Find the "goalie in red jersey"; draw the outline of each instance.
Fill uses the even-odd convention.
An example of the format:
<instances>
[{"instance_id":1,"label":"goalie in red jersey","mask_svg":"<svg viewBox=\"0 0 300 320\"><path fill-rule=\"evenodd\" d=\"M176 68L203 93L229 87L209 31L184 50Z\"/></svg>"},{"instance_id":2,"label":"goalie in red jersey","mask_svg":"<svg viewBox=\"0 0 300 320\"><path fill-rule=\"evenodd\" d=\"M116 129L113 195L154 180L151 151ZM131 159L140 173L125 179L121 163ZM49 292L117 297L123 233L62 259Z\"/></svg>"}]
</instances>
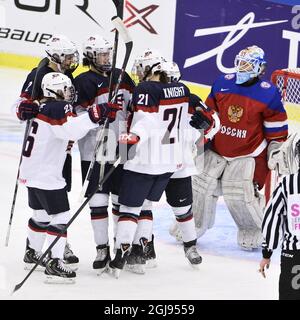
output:
<instances>
[{"instance_id":1,"label":"goalie in red jersey","mask_svg":"<svg viewBox=\"0 0 300 320\"><path fill-rule=\"evenodd\" d=\"M204 162L204 170L200 175L193 177L193 190L194 200L193 207L198 239L214 224L217 199L222 194L226 204L238 228L237 244L247 250L260 247L262 238L260 229L265 203L264 195L259 191L264 187L266 178L269 172L268 161L268 154L273 154L272 150L278 148L288 135L287 115L281 100L281 95L275 86L268 82L261 79L266 67L266 63L263 50L256 46L251 46L239 52L235 59L236 74L223 75L214 82L206 102L207 105L218 113L221 123L221 128L212 141L211 149L205 153Z\"/></svg>"}]
</instances>

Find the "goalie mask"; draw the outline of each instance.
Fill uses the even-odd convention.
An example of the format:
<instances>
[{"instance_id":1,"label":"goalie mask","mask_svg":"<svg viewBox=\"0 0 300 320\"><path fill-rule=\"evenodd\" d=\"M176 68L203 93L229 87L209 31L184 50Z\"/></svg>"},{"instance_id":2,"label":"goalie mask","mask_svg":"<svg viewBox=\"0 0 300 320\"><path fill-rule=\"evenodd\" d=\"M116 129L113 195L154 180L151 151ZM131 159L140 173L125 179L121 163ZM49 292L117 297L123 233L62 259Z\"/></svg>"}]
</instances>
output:
<instances>
[{"instance_id":1,"label":"goalie mask","mask_svg":"<svg viewBox=\"0 0 300 320\"><path fill-rule=\"evenodd\" d=\"M139 81L143 81L147 80L156 72L161 72L165 71L163 63L166 62L166 61L158 51L150 49L148 49L143 52L143 54L138 57L135 61L132 72L135 77L139 79Z\"/></svg>"},{"instance_id":2,"label":"goalie mask","mask_svg":"<svg viewBox=\"0 0 300 320\"><path fill-rule=\"evenodd\" d=\"M62 35L54 35L46 44L45 50L51 62L57 65L58 70L63 73L67 71L74 72L77 67L78 67L79 63L79 54L76 45L66 37Z\"/></svg>"},{"instance_id":3,"label":"goalie mask","mask_svg":"<svg viewBox=\"0 0 300 320\"><path fill-rule=\"evenodd\" d=\"M168 82L179 82L181 78L181 74L178 65L174 62L168 61L163 63L163 69L166 73L168 78Z\"/></svg>"},{"instance_id":4,"label":"goalie mask","mask_svg":"<svg viewBox=\"0 0 300 320\"><path fill-rule=\"evenodd\" d=\"M264 58L264 51L260 48L254 45L245 49L241 50L235 58L234 64L236 71L236 84L241 84L246 82L261 75L264 70L266 66L266 62Z\"/></svg>"},{"instance_id":5,"label":"goalie mask","mask_svg":"<svg viewBox=\"0 0 300 320\"><path fill-rule=\"evenodd\" d=\"M111 71L112 66L112 58L113 50L112 46L109 41L108 41L99 35L95 35L89 37L83 45L84 65L91 65L98 71L102 73Z\"/></svg>"},{"instance_id":6,"label":"goalie mask","mask_svg":"<svg viewBox=\"0 0 300 320\"><path fill-rule=\"evenodd\" d=\"M56 100L63 100L72 103L74 102L75 94L75 90L70 78L67 76L61 73L57 72L52 72L45 75L42 80L41 87L43 91L43 96L46 98L53 98Z\"/></svg>"}]
</instances>

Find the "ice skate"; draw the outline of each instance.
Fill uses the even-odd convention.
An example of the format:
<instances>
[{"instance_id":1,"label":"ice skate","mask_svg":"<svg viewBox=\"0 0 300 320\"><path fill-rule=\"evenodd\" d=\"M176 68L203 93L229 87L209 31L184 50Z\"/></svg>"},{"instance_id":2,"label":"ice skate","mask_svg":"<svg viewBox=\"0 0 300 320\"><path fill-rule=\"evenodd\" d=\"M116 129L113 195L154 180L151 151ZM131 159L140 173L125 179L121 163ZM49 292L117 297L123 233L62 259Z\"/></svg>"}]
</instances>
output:
<instances>
[{"instance_id":1,"label":"ice skate","mask_svg":"<svg viewBox=\"0 0 300 320\"><path fill-rule=\"evenodd\" d=\"M143 245L133 244L132 247L131 251L126 260L125 270L135 273L139 274L143 274L145 273L146 261L144 254Z\"/></svg>"},{"instance_id":2,"label":"ice skate","mask_svg":"<svg viewBox=\"0 0 300 320\"><path fill-rule=\"evenodd\" d=\"M146 260L146 268L156 268L157 266L156 255L154 245L154 236L152 233L152 240L147 242L144 249L144 256Z\"/></svg>"},{"instance_id":3,"label":"ice skate","mask_svg":"<svg viewBox=\"0 0 300 320\"><path fill-rule=\"evenodd\" d=\"M67 242L65 246L64 256L63 260L64 259L65 264L71 265L70 266L71 269L75 271L78 269L79 258L75 255L71 249L71 247L69 243Z\"/></svg>"},{"instance_id":4,"label":"ice skate","mask_svg":"<svg viewBox=\"0 0 300 320\"><path fill-rule=\"evenodd\" d=\"M38 252L28 246L27 246L23 261L24 261L25 264L24 267L25 270L31 270L32 268L40 258L43 254L42 252ZM44 258L42 262L37 266L35 270L38 271L44 271L45 269L46 264L48 260L48 258Z\"/></svg>"},{"instance_id":5,"label":"ice skate","mask_svg":"<svg viewBox=\"0 0 300 320\"><path fill-rule=\"evenodd\" d=\"M111 262L110 260L109 266L111 269L111 273L115 278L119 278L119 276L124 267L126 263L126 260L129 254L130 250L130 244L121 244L121 248L119 249L117 249L115 257Z\"/></svg>"},{"instance_id":6,"label":"ice skate","mask_svg":"<svg viewBox=\"0 0 300 320\"><path fill-rule=\"evenodd\" d=\"M199 254L197 250L195 245L193 245L189 247L184 247L184 249L185 255L188 260L190 264L194 269L198 269L198 268L202 261L202 257Z\"/></svg>"},{"instance_id":7,"label":"ice skate","mask_svg":"<svg viewBox=\"0 0 300 320\"><path fill-rule=\"evenodd\" d=\"M111 262L110 252L110 248L108 245L104 244L105 245L99 245L96 247L97 253L97 255L95 260L93 263L93 270L94 268L97 272L97 276L98 274L100 276L103 272L108 271L109 265L110 260Z\"/></svg>"},{"instance_id":8,"label":"ice skate","mask_svg":"<svg viewBox=\"0 0 300 320\"><path fill-rule=\"evenodd\" d=\"M46 278L45 283L53 284L71 284L75 283L76 273L64 263L64 261L58 258L52 258L47 262L45 270Z\"/></svg>"}]
</instances>

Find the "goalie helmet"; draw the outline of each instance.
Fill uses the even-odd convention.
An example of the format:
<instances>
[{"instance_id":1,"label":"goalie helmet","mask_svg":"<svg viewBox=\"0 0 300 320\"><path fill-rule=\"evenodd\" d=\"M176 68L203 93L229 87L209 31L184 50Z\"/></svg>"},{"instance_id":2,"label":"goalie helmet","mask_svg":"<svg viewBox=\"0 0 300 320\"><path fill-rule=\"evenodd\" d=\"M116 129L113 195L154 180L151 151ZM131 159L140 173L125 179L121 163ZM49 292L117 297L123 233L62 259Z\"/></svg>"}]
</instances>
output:
<instances>
[{"instance_id":1,"label":"goalie helmet","mask_svg":"<svg viewBox=\"0 0 300 320\"><path fill-rule=\"evenodd\" d=\"M113 50L112 46L108 40L99 35L93 35L88 38L85 42L83 46L83 54L86 61L84 64L93 65L95 69L102 73L110 71L112 67L112 58Z\"/></svg>"},{"instance_id":2,"label":"goalie helmet","mask_svg":"<svg viewBox=\"0 0 300 320\"><path fill-rule=\"evenodd\" d=\"M133 75L138 77L139 81L146 80L152 75L156 72L161 72L165 71L164 68L164 64L162 63L166 62L166 60L158 51L150 49L147 49L139 56L135 60L132 72L133 72Z\"/></svg>"},{"instance_id":3,"label":"goalie helmet","mask_svg":"<svg viewBox=\"0 0 300 320\"><path fill-rule=\"evenodd\" d=\"M163 63L163 69L166 73L168 78L168 82L179 82L181 78L181 74L178 66L175 62L167 61Z\"/></svg>"},{"instance_id":4,"label":"goalie helmet","mask_svg":"<svg viewBox=\"0 0 300 320\"><path fill-rule=\"evenodd\" d=\"M46 43L45 50L51 62L57 65L58 70L64 74L66 70L72 72L78 67L79 63L79 54L76 45L66 37L62 35L55 35Z\"/></svg>"},{"instance_id":5,"label":"goalie helmet","mask_svg":"<svg viewBox=\"0 0 300 320\"><path fill-rule=\"evenodd\" d=\"M53 98L57 100L64 100L68 102L73 103L74 102L75 94L75 90L70 78L67 76L61 73L57 72L50 72L44 76L42 80L41 87L43 91L43 96L47 98Z\"/></svg>"},{"instance_id":6,"label":"goalie helmet","mask_svg":"<svg viewBox=\"0 0 300 320\"><path fill-rule=\"evenodd\" d=\"M240 51L236 57L234 63L236 71L236 83L241 84L246 82L251 79L255 78L262 74L266 67L265 55L263 50L255 45L246 48Z\"/></svg>"}]
</instances>

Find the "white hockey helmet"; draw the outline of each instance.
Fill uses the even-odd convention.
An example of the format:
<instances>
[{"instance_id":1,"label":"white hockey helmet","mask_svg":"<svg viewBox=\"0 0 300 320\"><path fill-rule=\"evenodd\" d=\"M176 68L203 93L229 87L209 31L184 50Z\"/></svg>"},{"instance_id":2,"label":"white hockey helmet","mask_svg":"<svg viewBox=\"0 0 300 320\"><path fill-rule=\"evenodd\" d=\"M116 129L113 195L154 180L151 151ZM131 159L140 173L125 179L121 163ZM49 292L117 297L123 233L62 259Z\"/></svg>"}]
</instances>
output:
<instances>
[{"instance_id":1,"label":"white hockey helmet","mask_svg":"<svg viewBox=\"0 0 300 320\"><path fill-rule=\"evenodd\" d=\"M136 83L138 83L142 81L144 77L143 70L141 65L142 55L140 55L135 58L131 72L132 78Z\"/></svg>"},{"instance_id":2,"label":"white hockey helmet","mask_svg":"<svg viewBox=\"0 0 300 320\"><path fill-rule=\"evenodd\" d=\"M143 80L147 80L147 78L156 72L161 72L165 71L163 68L163 63L167 61L166 60L157 50L153 49L146 49L137 59L138 69L139 67L139 72L143 74Z\"/></svg>"},{"instance_id":3,"label":"white hockey helmet","mask_svg":"<svg viewBox=\"0 0 300 320\"><path fill-rule=\"evenodd\" d=\"M263 50L257 46L253 45L242 50L239 53L235 58L234 64L235 66L237 78L236 76L236 84L240 84L244 83L253 78L257 77L262 74L266 67L265 55Z\"/></svg>"},{"instance_id":4,"label":"white hockey helmet","mask_svg":"<svg viewBox=\"0 0 300 320\"><path fill-rule=\"evenodd\" d=\"M46 43L45 50L51 62L55 63L57 66L59 71L63 73L68 70L72 72L78 67L79 63L79 54L76 45L65 36L63 35L55 35Z\"/></svg>"},{"instance_id":5,"label":"white hockey helmet","mask_svg":"<svg viewBox=\"0 0 300 320\"><path fill-rule=\"evenodd\" d=\"M47 98L53 98L57 100L64 100L68 102L73 103L75 96L75 90L70 78L62 73L58 72L50 72L44 76L42 80L41 87L43 91L43 96Z\"/></svg>"},{"instance_id":6,"label":"white hockey helmet","mask_svg":"<svg viewBox=\"0 0 300 320\"><path fill-rule=\"evenodd\" d=\"M88 63L83 64L93 65L99 72L107 72L111 70L112 66L112 59L113 49L111 43L100 35L92 35L84 42L83 47L83 51L84 59L86 59Z\"/></svg>"},{"instance_id":7,"label":"white hockey helmet","mask_svg":"<svg viewBox=\"0 0 300 320\"><path fill-rule=\"evenodd\" d=\"M163 69L166 73L168 78L168 82L179 82L181 77L181 74L178 66L175 62L169 61L165 61L167 62L164 62L162 67Z\"/></svg>"}]
</instances>

